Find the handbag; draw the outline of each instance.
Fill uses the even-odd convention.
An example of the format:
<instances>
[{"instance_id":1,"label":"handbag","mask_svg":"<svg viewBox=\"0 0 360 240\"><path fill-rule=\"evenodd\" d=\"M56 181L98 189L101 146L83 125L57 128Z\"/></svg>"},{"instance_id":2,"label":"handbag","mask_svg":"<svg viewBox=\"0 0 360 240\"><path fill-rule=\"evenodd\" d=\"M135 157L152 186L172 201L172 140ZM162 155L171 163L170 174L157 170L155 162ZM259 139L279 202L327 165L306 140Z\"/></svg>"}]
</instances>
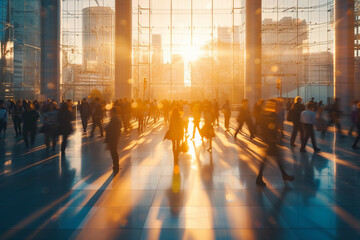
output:
<instances>
[{"instance_id":1,"label":"handbag","mask_svg":"<svg viewBox=\"0 0 360 240\"><path fill-rule=\"evenodd\" d=\"M184 153L187 153L189 150L189 146L187 142L188 141L183 141L180 146L180 151Z\"/></svg>"}]
</instances>

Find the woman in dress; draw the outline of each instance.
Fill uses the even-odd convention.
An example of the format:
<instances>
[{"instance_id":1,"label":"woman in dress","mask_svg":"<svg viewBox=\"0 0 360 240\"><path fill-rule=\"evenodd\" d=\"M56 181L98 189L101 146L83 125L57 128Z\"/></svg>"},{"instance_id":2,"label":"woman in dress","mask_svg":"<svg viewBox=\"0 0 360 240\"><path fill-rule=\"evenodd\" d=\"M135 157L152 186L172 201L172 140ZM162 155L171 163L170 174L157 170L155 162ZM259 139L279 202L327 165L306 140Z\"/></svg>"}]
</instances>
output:
<instances>
[{"instance_id":1,"label":"woman in dress","mask_svg":"<svg viewBox=\"0 0 360 240\"><path fill-rule=\"evenodd\" d=\"M170 117L170 124L169 129L165 135L165 139L168 139L172 141L172 147L174 159L174 164L178 163L178 157L180 150L180 143L183 138L184 132L184 130L182 120L179 109L176 107L174 107L171 112Z\"/></svg>"}]
</instances>

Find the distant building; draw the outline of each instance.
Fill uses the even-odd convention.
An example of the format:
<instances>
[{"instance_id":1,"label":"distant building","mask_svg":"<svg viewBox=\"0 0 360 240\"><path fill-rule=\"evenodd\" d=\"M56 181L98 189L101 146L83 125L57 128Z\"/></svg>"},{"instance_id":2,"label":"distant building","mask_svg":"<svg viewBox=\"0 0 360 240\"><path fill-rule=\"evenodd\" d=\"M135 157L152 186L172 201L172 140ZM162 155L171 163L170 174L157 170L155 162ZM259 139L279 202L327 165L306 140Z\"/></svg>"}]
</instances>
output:
<instances>
[{"instance_id":1,"label":"distant building","mask_svg":"<svg viewBox=\"0 0 360 240\"><path fill-rule=\"evenodd\" d=\"M82 41L83 49L83 65L86 70L95 71L100 73L109 74L114 64L113 47L114 49L114 36L113 32L114 22L114 11L109 7L103 7L97 6L95 7L90 7L82 9L83 15L83 37Z\"/></svg>"},{"instance_id":2,"label":"distant building","mask_svg":"<svg viewBox=\"0 0 360 240\"><path fill-rule=\"evenodd\" d=\"M76 101L89 95L90 91L95 88L99 89L101 91L111 87L113 92L114 90L114 34L114 11L109 7L104 7L96 6L82 9L82 28L83 32L82 41L82 65L70 63L72 62L67 62L67 55L64 53L63 60L62 98L70 98Z\"/></svg>"},{"instance_id":3,"label":"distant building","mask_svg":"<svg viewBox=\"0 0 360 240\"><path fill-rule=\"evenodd\" d=\"M279 96L279 89L277 89L277 81L281 80L282 96L286 96L286 92L291 92L299 87L306 82L307 75L304 67L303 54L307 48L307 44L309 36L309 31L308 26L305 20L299 20L289 17L285 17L277 22L270 19L264 19L262 26L262 53L263 95L266 98Z\"/></svg>"},{"instance_id":4,"label":"distant building","mask_svg":"<svg viewBox=\"0 0 360 240\"><path fill-rule=\"evenodd\" d=\"M5 1L0 1L0 99L36 99L40 96L41 46L41 0L27 1L7 0Z\"/></svg>"}]
</instances>

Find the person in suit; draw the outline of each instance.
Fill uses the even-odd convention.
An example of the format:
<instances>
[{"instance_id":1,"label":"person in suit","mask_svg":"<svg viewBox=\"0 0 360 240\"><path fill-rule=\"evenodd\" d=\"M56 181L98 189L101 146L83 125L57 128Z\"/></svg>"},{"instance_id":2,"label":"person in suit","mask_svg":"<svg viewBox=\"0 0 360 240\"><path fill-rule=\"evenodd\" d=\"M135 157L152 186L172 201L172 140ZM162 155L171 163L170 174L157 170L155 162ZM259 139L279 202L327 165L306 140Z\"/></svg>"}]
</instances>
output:
<instances>
[{"instance_id":1,"label":"person in suit","mask_svg":"<svg viewBox=\"0 0 360 240\"><path fill-rule=\"evenodd\" d=\"M69 136L73 131L73 128L71 122L72 118L71 107L70 102L62 102L60 105L57 117L58 135L62 135L61 150L61 154L65 156L65 152L67 145L67 140Z\"/></svg>"},{"instance_id":2,"label":"person in suit","mask_svg":"<svg viewBox=\"0 0 360 240\"><path fill-rule=\"evenodd\" d=\"M110 152L112 158L113 164L113 170L115 174L119 172L119 160L117 148L119 140L121 128L121 123L117 115L116 108L113 107L110 111L110 114L111 118L109 123L105 128L106 135L105 140L106 145L107 143L107 148Z\"/></svg>"},{"instance_id":3,"label":"person in suit","mask_svg":"<svg viewBox=\"0 0 360 240\"><path fill-rule=\"evenodd\" d=\"M83 133L85 134L87 130L88 122L88 120L90 116L91 111L90 110L90 106L86 99L87 98L84 98L81 103L80 106L80 112L82 123L83 129Z\"/></svg>"},{"instance_id":4,"label":"person in suit","mask_svg":"<svg viewBox=\"0 0 360 240\"><path fill-rule=\"evenodd\" d=\"M295 142L297 135L298 132L300 132L301 142L303 141L304 135L303 129L300 120L301 112L305 110L305 106L302 103L302 98L298 96L298 97L295 98L295 101L290 110L288 114L288 120L293 122L293 127L290 142L290 146L292 147L296 147Z\"/></svg>"},{"instance_id":5,"label":"person in suit","mask_svg":"<svg viewBox=\"0 0 360 240\"><path fill-rule=\"evenodd\" d=\"M24 121L23 128L23 137L26 147L30 146L29 145L29 142L28 137L30 134L30 143L32 147L34 146L36 133L37 131L37 121L39 117L39 115L35 109L34 105L30 102L25 104L25 110L22 115L23 123Z\"/></svg>"}]
</instances>

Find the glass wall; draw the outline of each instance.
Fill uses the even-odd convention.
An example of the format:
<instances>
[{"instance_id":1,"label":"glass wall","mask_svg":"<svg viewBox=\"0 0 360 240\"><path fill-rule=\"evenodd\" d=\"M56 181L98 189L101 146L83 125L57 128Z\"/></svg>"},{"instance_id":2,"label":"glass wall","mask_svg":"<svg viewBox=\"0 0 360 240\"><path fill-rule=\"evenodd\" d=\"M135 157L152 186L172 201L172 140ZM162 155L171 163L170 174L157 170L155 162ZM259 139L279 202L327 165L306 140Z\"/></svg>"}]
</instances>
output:
<instances>
[{"instance_id":1,"label":"glass wall","mask_svg":"<svg viewBox=\"0 0 360 240\"><path fill-rule=\"evenodd\" d=\"M90 95L97 97L102 97L109 101L113 99L114 95L114 35L115 13L114 9L115 5L113 0L67 0L62 2L62 44L61 48L62 58L62 70L61 97L64 99L72 99L77 101Z\"/></svg>"},{"instance_id":2,"label":"glass wall","mask_svg":"<svg viewBox=\"0 0 360 240\"><path fill-rule=\"evenodd\" d=\"M244 95L245 0L132 0L133 40L133 98L204 100L218 98L221 103L227 99L234 103L239 103ZM263 70L263 85L262 92L264 98L277 97L291 98L299 95L308 100L312 97L326 102L333 97L333 57L334 53L333 28L333 0L262 0ZM63 56L62 83L62 96L76 100L91 94L94 88L109 94L105 94L109 99L113 96L114 66L114 0L65 0L63 4L62 52Z\"/></svg>"},{"instance_id":3,"label":"glass wall","mask_svg":"<svg viewBox=\"0 0 360 240\"><path fill-rule=\"evenodd\" d=\"M7 99L35 99L39 97L40 91L40 35L41 29L40 6L40 0L14 1L16 0L5 0L0 2L0 23L1 31L0 35L1 45L1 66L0 80L1 86L0 97Z\"/></svg>"},{"instance_id":4,"label":"glass wall","mask_svg":"<svg viewBox=\"0 0 360 240\"><path fill-rule=\"evenodd\" d=\"M334 48L333 36L334 32L333 27L333 1L325 0L314 0L310 1L292 0L281 1L277 0L263 0L263 97L280 96L287 98L294 97L300 95L307 101L313 96L317 101L322 100L326 103L326 101L333 97L333 60Z\"/></svg>"},{"instance_id":5,"label":"glass wall","mask_svg":"<svg viewBox=\"0 0 360 240\"><path fill-rule=\"evenodd\" d=\"M226 0L186 0L180 1L172 0L134 0L133 5L133 90L134 98L142 98L198 100L218 98L221 102L227 99L237 103L242 96L243 88L244 66L243 62L244 50L244 1Z\"/></svg>"}]
</instances>

